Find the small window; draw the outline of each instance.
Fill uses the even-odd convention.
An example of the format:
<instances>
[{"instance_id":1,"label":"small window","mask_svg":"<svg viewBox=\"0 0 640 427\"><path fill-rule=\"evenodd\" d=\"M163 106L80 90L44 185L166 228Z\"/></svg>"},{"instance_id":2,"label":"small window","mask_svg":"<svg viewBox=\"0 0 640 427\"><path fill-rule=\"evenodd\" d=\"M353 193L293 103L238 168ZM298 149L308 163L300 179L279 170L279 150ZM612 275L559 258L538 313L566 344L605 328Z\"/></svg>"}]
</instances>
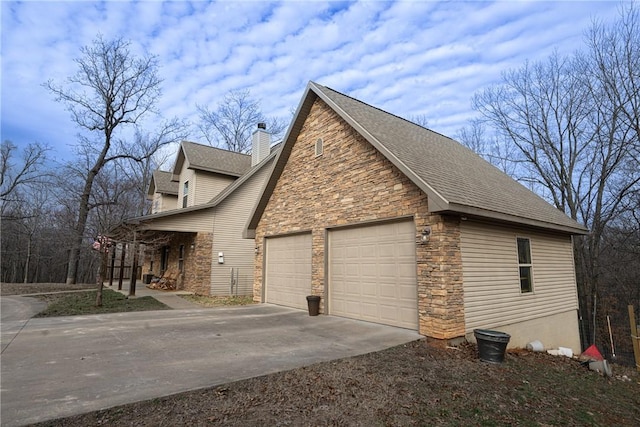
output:
<instances>
[{"instance_id":1,"label":"small window","mask_svg":"<svg viewBox=\"0 0 640 427\"><path fill-rule=\"evenodd\" d=\"M185 208L187 207L188 201L189 182L187 181L185 181L183 187L183 196L182 207Z\"/></svg>"},{"instance_id":2,"label":"small window","mask_svg":"<svg viewBox=\"0 0 640 427\"><path fill-rule=\"evenodd\" d=\"M181 272L181 274L184 270L184 259L185 247L183 244L179 246L178 268L179 272Z\"/></svg>"},{"instance_id":3,"label":"small window","mask_svg":"<svg viewBox=\"0 0 640 427\"><path fill-rule=\"evenodd\" d=\"M529 238L517 238L519 270L521 293L529 293L533 291L533 281L531 257L530 242Z\"/></svg>"},{"instance_id":4,"label":"small window","mask_svg":"<svg viewBox=\"0 0 640 427\"><path fill-rule=\"evenodd\" d=\"M315 156L317 157L322 155L323 153L323 142L322 138L318 138L316 141L315 146Z\"/></svg>"}]
</instances>

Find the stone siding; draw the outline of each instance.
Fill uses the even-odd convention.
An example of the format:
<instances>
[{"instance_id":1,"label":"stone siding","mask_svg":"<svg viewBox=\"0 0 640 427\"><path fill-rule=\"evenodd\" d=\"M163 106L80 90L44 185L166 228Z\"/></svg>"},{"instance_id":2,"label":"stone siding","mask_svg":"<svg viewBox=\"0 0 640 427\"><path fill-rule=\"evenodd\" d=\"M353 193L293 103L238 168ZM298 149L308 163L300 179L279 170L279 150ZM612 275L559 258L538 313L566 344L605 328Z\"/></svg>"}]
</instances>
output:
<instances>
[{"instance_id":1,"label":"stone siding","mask_svg":"<svg viewBox=\"0 0 640 427\"><path fill-rule=\"evenodd\" d=\"M210 296L211 284L212 241L213 237L213 233L206 233L200 232L195 235L185 247L186 254L185 261L184 281L183 283L184 289L199 295ZM191 243L195 243L195 247L191 249Z\"/></svg>"},{"instance_id":2,"label":"stone siding","mask_svg":"<svg viewBox=\"0 0 640 427\"><path fill-rule=\"evenodd\" d=\"M416 248L418 291L419 332L432 338L449 339L464 336L464 322L461 257L459 243L460 227L458 218L429 214L427 196L400 171L319 98L313 105L268 203L256 230L256 244L258 251L255 264L254 300L262 300L264 237L304 231L312 231L312 292L317 295L325 296L325 242L326 230L332 227L398 218L413 218L416 228ZM430 241L424 245L420 240L422 231L427 224L433 228ZM324 150L322 156L315 157L315 145L318 138L323 138ZM324 299L321 308L324 313Z\"/></svg>"},{"instance_id":3,"label":"stone siding","mask_svg":"<svg viewBox=\"0 0 640 427\"><path fill-rule=\"evenodd\" d=\"M172 234L171 240L167 244L169 251L167 269L169 271L178 271L179 259L180 245L184 245L184 266L183 273L179 275L176 285L176 290L183 290L195 293L201 295L210 295L211 279L212 241L213 233L187 233L177 232ZM162 248L158 248L151 253L145 256L145 260L143 268L143 274L147 274L150 270L150 261L153 260L153 274L157 276L161 276L161 260ZM191 248L193 242L195 247Z\"/></svg>"}]
</instances>

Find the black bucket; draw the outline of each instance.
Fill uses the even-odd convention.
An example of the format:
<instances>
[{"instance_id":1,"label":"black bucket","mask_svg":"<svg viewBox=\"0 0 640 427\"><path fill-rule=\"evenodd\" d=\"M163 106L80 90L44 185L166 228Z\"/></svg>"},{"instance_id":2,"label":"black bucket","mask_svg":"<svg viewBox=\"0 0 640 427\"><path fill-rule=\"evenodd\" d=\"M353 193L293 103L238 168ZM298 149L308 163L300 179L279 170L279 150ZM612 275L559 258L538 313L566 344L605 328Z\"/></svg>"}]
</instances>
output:
<instances>
[{"instance_id":1,"label":"black bucket","mask_svg":"<svg viewBox=\"0 0 640 427\"><path fill-rule=\"evenodd\" d=\"M319 314L319 310L321 297L319 296L311 295L306 297L308 303L308 307L309 315L312 316L318 316Z\"/></svg>"},{"instance_id":2,"label":"black bucket","mask_svg":"<svg viewBox=\"0 0 640 427\"><path fill-rule=\"evenodd\" d=\"M478 352L480 360L491 363L503 363L507 345L510 339L510 335L502 332L490 330L478 329L474 329L474 335L477 341Z\"/></svg>"}]
</instances>

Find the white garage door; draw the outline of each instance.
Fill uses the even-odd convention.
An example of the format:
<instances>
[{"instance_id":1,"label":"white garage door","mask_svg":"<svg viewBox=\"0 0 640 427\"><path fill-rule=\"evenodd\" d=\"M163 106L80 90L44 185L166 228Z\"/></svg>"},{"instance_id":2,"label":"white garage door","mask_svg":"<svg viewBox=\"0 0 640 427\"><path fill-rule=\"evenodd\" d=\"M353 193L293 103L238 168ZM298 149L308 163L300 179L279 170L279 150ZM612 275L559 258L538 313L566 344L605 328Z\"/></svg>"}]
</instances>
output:
<instances>
[{"instance_id":1,"label":"white garage door","mask_svg":"<svg viewBox=\"0 0 640 427\"><path fill-rule=\"evenodd\" d=\"M271 237L266 240L265 302L297 308L306 309L307 305L306 296L311 294L311 234L301 234L292 236L278 237Z\"/></svg>"},{"instance_id":2,"label":"white garage door","mask_svg":"<svg viewBox=\"0 0 640 427\"><path fill-rule=\"evenodd\" d=\"M329 312L336 315L413 329L418 329L417 289L415 251L416 230L413 221L406 221L331 231L329 235Z\"/></svg>"}]
</instances>

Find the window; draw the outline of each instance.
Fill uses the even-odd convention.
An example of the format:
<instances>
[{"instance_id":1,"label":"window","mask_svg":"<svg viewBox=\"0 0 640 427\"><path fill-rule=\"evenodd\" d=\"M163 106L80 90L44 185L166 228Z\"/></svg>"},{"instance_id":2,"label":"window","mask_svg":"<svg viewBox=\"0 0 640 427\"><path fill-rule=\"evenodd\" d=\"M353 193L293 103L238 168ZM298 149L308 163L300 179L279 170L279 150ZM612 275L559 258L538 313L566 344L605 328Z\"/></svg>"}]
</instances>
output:
<instances>
[{"instance_id":1,"label":"window","mask_svg":"<svg viewBox=\"0 0 640 427\"><path fill-rule=\"evenodd\" d=\"M161 261L161 274L162 274L167 270L168 266L170 248L168 246L164 246L162 250Z\"/></svg>"},{"instance_id":2,"label":"window","mask_svg":"<svg viewBox=\"0 0 640 427\"><path fill-rule=\"evenodd\" d=\"M178 267L179 272L181 272L181 274L184 270L184 258L185 248L184 244L181 244L179 247Z\"/></svg>"},{"instance_id":3,"label":"window","mask_svg":"<svg viewBox=\"0 0 640 427\"><path fill-rule=\"evenodd\" d=\"M187 207L188 200L189 182L187 181L185 181L183 187L183 196L182 207L185 208Z\"/></svg>"},{"instance_id":4,"label":"window","mask_svg":"<svg viewBox=\"0 0 640 427\"><path fill-rule=\"evenodd\" d=\"M318 138L315 144L315 156L317 157L322 155L323 153L323 142L322 138Z\"/></svg>"},{"instance_id":5,"label":"window","mask_svg":"<svg viewBox=\"0 0 640 427\"><path fill-rule=\"evenodd\" d=\"M529 293L533 291L533 287L532 266L531 259L530 240L527 238L517 238L518 259L519 265L519 272L521 293Z\"/></svg>"}]
</instances>

